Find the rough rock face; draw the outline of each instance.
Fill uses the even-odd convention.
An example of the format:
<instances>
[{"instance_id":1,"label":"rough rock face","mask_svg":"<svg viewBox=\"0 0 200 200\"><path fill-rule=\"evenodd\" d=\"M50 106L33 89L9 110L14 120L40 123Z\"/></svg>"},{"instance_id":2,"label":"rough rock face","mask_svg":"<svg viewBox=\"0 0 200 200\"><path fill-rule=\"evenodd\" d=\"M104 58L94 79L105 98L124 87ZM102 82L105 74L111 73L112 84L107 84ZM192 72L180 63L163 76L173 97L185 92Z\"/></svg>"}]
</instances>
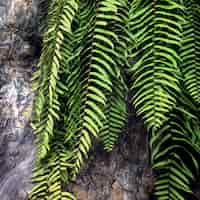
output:
<instances>
[{"instance_id":1,"label":"rough rock face","mask_svg":"<svg viewBox=\"0 0 200 200\"><path fill-rule=\"evenodd\" d=\"M34 156L33 134L29 126L29 122L31 115L33 94L31 93L30 78L40 51L39 45L37 24L39 12L38 7L39 0L0 0L0 187L0 200L23 200L27 199L27 192L31 189L30 176L31 178L32 163ZM141 122L132 117L128 130L125 130L123 135L120 140L118 147L114 149L112 153L105 153L98 145L93 149L92 157L81 172L76 182L70 185L69 189L73 191L76 195L78 200L147 200L152 189L152 175L148 165L148 158L146 138Z\"/></svg>"},{"instance_id":2,"label":"rough rock face","mask_svg":"<svg viewBox=\"0 0 200 200\"><path fill-rule=\"evenodd\" d=\"M30 187L31 166L34 156L33 135L28 124L31 115L32 105L32 99L33 95L30 88L30 78L35 58L35 52L31 36L33 38L36 25L36 7L35 2L18 0L1 0L0 3L0 186L0 200L25 200L27 195L25 194Z\"/></svg>"}]
</instances>

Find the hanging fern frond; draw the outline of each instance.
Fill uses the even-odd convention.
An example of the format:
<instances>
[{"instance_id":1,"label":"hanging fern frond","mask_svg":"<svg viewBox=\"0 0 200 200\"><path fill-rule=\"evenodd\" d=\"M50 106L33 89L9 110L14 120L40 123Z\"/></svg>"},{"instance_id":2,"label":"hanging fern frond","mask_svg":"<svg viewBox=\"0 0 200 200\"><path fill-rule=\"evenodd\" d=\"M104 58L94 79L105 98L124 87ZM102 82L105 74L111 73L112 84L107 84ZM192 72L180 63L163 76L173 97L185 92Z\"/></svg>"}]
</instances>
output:
<instances>
[{"instance_id":1,"label":"hanging fern frond","mask_svg":"<svg viewBox=\"0 0 200 200\"><path fill-rule=\"evenodd\" d=\"M190 186L190 179L193 178L189 176L191 172L185 165L179 156L175 153L173 154L170 155L172 156L168 156L168 159L165 164L159 171L160 175L157 176L154 184L155 188L154 194L158 200L164 199L177 200L185 200L184 195L187 191L187 193L192 193Z\"/></svg>"},{"instance_id":2,"label":"hanging fern frond","mask_svg":"<svg viewBox=\"0 0 200 200\"><path fill-rule=\"evenodd\" d=\"M176 109L180 112L176 115L180 115L179 116L181 122L181 117L184 113L184 116L182 120L182 127L186 127L185 128L187 131L188 137L190 137L193 143L199 147L200 147L200 115L198 103L193 99L189 93L190 92L184 89L186 88L182 88L182 94L178 100L178 105ZM184 85L183 83L182 85Z\"/></svg>"},{"instance_id":3,"label":"hanging fern frond","mask_svg":"<svg viewBox=\"0 0 200 200\"><path fill-rule=\"evenodd\" d=\"M192 1L185 1L185 6L186 8L184 13L185 15L185 22L183 25L183 38L181 51L182 65L182 69L184 77L184 81L186 88L197 103L200 103L200 44L200 5L194 0L190 0Z\"/></svg>"},{"instance_id":4,"label":"hanging fern frond","mask_svg":"<svg viewBox=\"0 0 200 200\"><path fill-rule=\"evenodd\" d=\"M48 179L49 193L47 200L75 200L75 198L71 193L67 192L63 192L63 183L66 183L68 180L67 168L72 164L69 163L68 165L68 159L70 159L70 157L69 152L66 151L64 147L62 147L62 143L59 147L56 143L56 146L52 147L52 150L53 152L49 162L49 167L50 171Z\"/></svg>"},{"instance_id":5,"label":"hanging fern frond","mask_svg":"<svg viewBox=\"0 0 200 200\"><path fill-rule=\"evenodd\" d=\"M99 136L105 150L107 151L111 151L116 143L119 137L120 133L122 133L124 128L126 124L127 119L126 102L124 101L126 97L127 91L127 89L125 85L122 80L118 80L113 82L113 89L112 93L108 93L107 104L106 102L105 111L105 119L103 122L103 126L100 131Z\"/></svg>"},{"instance_id":6,"label":"hanging fern frond","mask_svg":"<svg viewBox=\"0 0 200 200\"><path fill-rule=\"evenodd\" d=\"M200 149L194 139L193 139L195 132L191 131L191 120L197 120L196 116L192 116L189 112L185 111L183 114L182 108L178 106L174 112L170 117L170 121L156 134L152 136L150 143L152 154L151 156L152 158L153 167L157 174L157 177L155 183L155 190L154 194L158 200L163 199L178 200L176 199L184 200L185 194L192 195L191 185L199 174L200 160Z\"/></svg>"},{"instance_id":7,"label":"hanging fern frond","mask_svg":"<svg viewBox=\"0 0 200 200\"><path fill-rule=\"evenodd\" d=\"M70 62L70 74L66 78L65 84L68 86L67 99L66 101L67 111L65 114L66 134L66 143L71 137L77 137L75 133L78 129L80 121L81 111L81 106L84 93L84 78L85 78L84 74L87 69L81 61L80 56L84 51L88 49L91 44L91 39L93 31L94 20L95 4L88 0L81 3L79 10L76 16L76 21L77 25L73 33L74 37L73 44L74 58Z\"/></svg>"},{"instance_id":8,"label":"hanging fern frond","mask_svg":"<svg viewBox=\"0 0 200 200\"><path fill-rule=\"evenodd\" d=\"M33 182L35 185L30 194L29 195L29 199L32 200L75 200L75 198L71 193L67 192L63 192L63 183L65 183L68 181L67 170L68 167L72 167L70 163L68 163L68 159L70 159L70 155L69 154L63 147L61 148L57 146L52 147L52 151L51 155L46 162L45 166L44 163L39 167L35 168L34 172L33 173Z\"/></svg>"},{"instance_id":9,"label":"hanging fern frond","mask_svg":"<svg viewBox=\"0 0 200 200\"><path fill-rule=\"evenodd\" d=\"M49 153L47 158L45 158L41 164L36 166L33 172L33 182L35 186L33 188L30 194L29 195L29 200L39 200L37 199L44 200L75 200L75 198L71 193L63 191L64 184L68 183L70 181L70 177L68 173L70 172L70 170L73 166L71 162L72 160L72 152L70 151L66 151L66 150L62 143L63 141L64 136L64 132L58 131L55 135L51 145L50 144L51 150ZM70 146L68 146L68 149L70 149Z\"/></svg>"},{"instance_id":10,"label":"hanging fern frond","mask_svg":"<svg viewBox=\"0 0 200 200\"><path fill-rule=\"evenodd\" d=\"M132 44L132 53L130 53L130 58L134 63L130 69L133 83L132 88L135 94L134 95L133 102L136 108L138 114L142 115L148 128L155 132L165 122L168 120L167 114L176 106L176 96L180 93L179 84L179 67L180 57L178 53L181 45L181 27L180 23L185 19L178 14L183 9L183 5L179 1L167 0L169 1L158 0L150 1L146 0L132 5L134 7L130 9L129 29L129 33Z\"/></svg>"},{"instance_id":11,"label":"hanging fern frond","mask_svg":"<svg viewBox=\"0 0 200 200\"><path fill-rule=\"evenodd\" d=\"M43 165L37 166L38 167L34 168L32 178L32 182L34 185L31 192L30 191L28 200L38 200L38 199L42 200L46 200L48 197L48 177L50 172L46 164L41 164Z\"/></svg>"},{"instance_id":12,"label":"hanging fern frond","mask_svg":"<svg viewBox=\"0 0 200 200\"><path fill-rule=\"evenodd\" d=\"M34 82L33 84L33 88L37 93L37 97L35 100L35 115L33 121L33 128L36 129L35 133L37 134L38 152L39 160L43 159L46 155L49 150L49 143L50 139L53 135L54 125L56 120L59 120L60 103L58 100L58 95L60 91L59 85L59 70L61 70L63 60L66 56L66 53L63 58L63 52L68 52L68 46L65 44L63 44L64 36L66 34L71 33L71 26L72 20L78 8L78 3L74 0L70 0L66 1L62 0L56 0L51 3L48 14L48 26L47 31L44 36L42 54L38 65L38 69L33 77Z\"/></svg>"},{"instance_id":13,"label":"hanging fern frond","mask_svg":"<svg viewBox=\"0 0 200 200\"><path fill-rule=\"evenodd\" d=\"M115 21L112 25L112 30L118 35L118 39L117 44L115 40L115 51L118 52L118 58L114 58L117 64L116 71L117 78L113 77L112 80L112 92L107 92L106 96L107 100L104 110L105 118L103 122L103 126L100 130L99 134L100 140L103 144L103 148L107 151L111 151L116 143L119 137L120 133L122 133L125 126L127 120L126 101L125 101L128 90L126 85L124 81L124 77L126 58L126 52L127 38L122 34L126 25L126 23L128 12L127 8L128 4L128 0L124 0L120 7L119 5L116 15L122 20L115 23Z\"/></svg>"},{"instance_id":14,"label":"hanging fern frond","mask_svg":"<svg viewBox=\"0 0 200 200\"><path fill-rule=\"evenodd\" d=\"M107 99L104 92L112 92L112 84L111 77L117 77L117 64L114 58L118 58L118 54L115 50L115 42L118 43L118 37L112 30L111 24L115 22L120 22L120 18L116 15L120 2L115 0L111 1L107 0L97 1L96 12L95 10L96 15L94 20L94 30L90 32L91 37L91 41L90 46L83 50L81 56L82 60L81 65L83 66L87 66L87 70L85 70L84 79L84 95L81 107L81 119L79 128L76 134L79 134L79 138L75 152L75 158L74 177L77 174L83 162L83 158L87 158L87 155L92 143L91 140L92 137L97 137L100 129L103 125L103 120L105 119L104 108L106 104Z\"/></svg>"}]
</instances>

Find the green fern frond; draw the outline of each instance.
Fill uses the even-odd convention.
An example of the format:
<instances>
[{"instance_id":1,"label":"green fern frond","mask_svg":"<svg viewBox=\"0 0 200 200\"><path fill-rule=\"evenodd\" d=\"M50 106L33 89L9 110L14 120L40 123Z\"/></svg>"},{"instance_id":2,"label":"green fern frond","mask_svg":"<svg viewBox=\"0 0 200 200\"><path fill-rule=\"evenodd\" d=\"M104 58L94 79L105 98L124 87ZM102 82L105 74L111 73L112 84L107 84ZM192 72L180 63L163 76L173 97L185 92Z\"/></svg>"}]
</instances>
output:
<instances>
[{"instance_id":1,"label":"green fern frond","mask_svg":"<svg viewBox=\"0 0 200 200\"><path fill-rule=\"evenodd\" d=\"M34 186L29 194L29 195L28 199L31 200L38 200L38 199L42 200L46 200L48 196L48 180L49 172L50 172L47 166L48 165L41 164L43 165L37 166L38 167L34 168L32 178L32 182L34 185Z\"/></svg>"},{"instance_id":2,"label":"green fern frond","mask_svg":"<svg viewBox=\"0 0 200 200\"><path fill-rule=\"evenodd\" d=\"M48 156L49 157L44 160L44 163L41 163L35 167L33 174L33 184L35 185L29 195L29 200L39 200L37 199L44 200L75 200L75 198L72 194L68 192L64 192L63 189L64 184L68 183L70 179L68 173L69 171L72 167L71 158L72 160L72 154L70 151L66 151L64 146L62 144L64 134L62 134L58 132L56 138L55 137L52 145L51 143L51 152L49 152Z\"/></svg>"},{"instance_id":3,"label":"green fern frond","mask_svg":"<svg viewBox=\"0 0 200 200\"><path fill-rule=\"evenodd\" d=\"M74 0L70 0L66 1L62 0L56 0L51 3L48 14L48 27L47 31L44 36L42 54L38 65L38 69L33 77L35 84L33 84L33 88L37 93L37 97L35 100L35 116L33 120L34 128L38 130L34 131L37 135L38 151L39 160L43 159L46 155L49 150L49 143L50 139L53 135L53 132L55 121L59 119L60 103L58 100L58 95L60 91L61 82L59 85L59 71L61 70L63 59L66 58L66 53L68 50L68 46L63 43L65 34L71 33L71 24L74 16L78 8L78 3ZM65 56L63 56L63 52L65 52Z\"/></svg>"},{"instance_id":4,"label":"green fern frond","mask_svg":"<svg viewBox=\"0 0 200 200\"><path fill-rule=\"evenodd\" d=\"M155 191L154 193L157 199L173 199L177 199L184 200L185 194L191 195L192 193L191 186L197 176L198 176L199 172L200 162L199 164L200 154L199 156L200 149L198 145L194 142L193 137L194 131L191 135L191 124L186 125L185 122L190 122L193 117L190 115L188 116L186 112L182 113L178 107L171 116L169 122L159 131L154 135L151 138L150 144L152 153L152 159L153 167L157 174L157 177L155 183Z\"/></svg>"},{"instance_id":5,"label":"green fern frond","mask_svg":"<svg viewBox=\"0 0 200 200\"><path fill-rule=\"evenodd\" d=\"M184 200L184 194L185 192L189 193L193 193L192 192L190 188L189 181L187 176L187 172L185 175L185 170L190 170L183 165L185 164L179 164L183 162L182 161L178 156L177 154L171 155L168 159L165 164L165 165L160 171L160 175L156 178L155 185L154 184L155 188L154 194L158 200L164 199L173 200Z\"/></svg>"},{"instance_id":6,"label":"green fern frond","mask_svg":"<svg viewBox=\"0 0 200 200\"><path fill-rule=\"evenodd\" d=\"M112 93L108 93L107 102L105 108L105 119L103 122L103 126L100 130L99 136L105 150L110 152L117 141L120 134L121 133L122 133L126 123L127 119L126 102L124 101L126 97L127 91L127 89L125 85L122 80L118 80L113 82L113 89Z\"/></svg>"},{"instance_id":7,"label":"green fern frond","mask_svg":"<svg viewBox=\"0 0 200 200\"><path fill-rule=\"evenodd\" d=\"M81 107L81 120L78 131L77 131L80 136L75 151L75 161L74 174L77 174L83 162L83 159L87 157L88 152L92 144L91 137L97 137L99 133L100 129L103 125L103 119L105 119L104 108L106 104L107 99L104 92L112 92L112 84L111 77L117 77L117 64L115 60L118 56L117 52L115 50L115 42L118 43L118 37L112 30L111 24L114 23L120 22L120 18L116 15L120 2L115 0L111 1L107 0L103 0L97 2L95 21L94 25L94 29L91 33L91 45L84 49L81 55L82 60L81 65L84 66L88 66L84 76L84 95Z\"/></svg>"},{"instance_id":8,"label":"green fern frond","mask_svg":"<svg viewBox=\"0 0 200 200\"><path fill-rule=\"evenodd\" d=\"M183 37L181 57L182 57L182 70L184 77L184 81L186 88L197 103L200 103L200 44L200 33L199 35L200 27L200 7L195 0L190 0L192 1L185 1L185 6L186 8L184 13L185 15L185 22L183 25Z\"/></svg>"},{"instance_id":9,"label":"green fern frond","mask_svg":"<svg viewBox=\"0 0 200 200\"><path fill-rule=\"evenodd\" d=\"M193 148L194 144L193 146L189 141L188 143L188 138L178 138L174 138L170 143L171 145L164 148L160 148L160 152L156 155L155 153L155 158L153 166L157 173L158 174L156 178L155 185L155 190L154 195L159 199L168 199L173 200L179 199L184 200L185 193L192 194L191 186L195 179L197 173L198 175L199 165L199 154L198 149ZM168 141L167 140L159 147L164 147Z\"/></svg>"},{"instance_id":10,"label":"green fern frond","mask_svg":"<svg viewBox=\"0 0 200 200\"><path fill-rule=\"evenodd\" d=\"M176 109L180 112L176 114L180 117L183 115L184 115L182 118L185 120L182 120L182 124L178 125L181 127L181 126L183 127L182 130L184 130L184 127L187 131L187 135L191 138L193 144L198 146L199 148L200 146L200 112L198 103L192 98L188 91L184 88L182 88L182 94L178 100L178 105ZM181 117L180 119L181 122ZM185 133L186 135L186 132Z\"/></svg>"},{"instance_id":11,"label":"green fern frond","mask_svg":"<svg viewBox=\"0 0 200 200\"><path fill-rule=\"evenodd\" d=\"M71 193L62 191L63 183L69 182L68 181L67 169L70 165L69 163L68 165L68 160L69 156L67 151L61 146L63 145L57 146L57 143L52 149L53 152L49 162L50 174L49 172L48 183L49 195L47 199L48 200L75 200L75 198Z\"/></svg>"},{"instance_id":12,"label":"green fern frond","mask_svg":"<svg viewBox=\"0 0 200 200\"><path fill-rule=\"evenodd\" d=\"M118 40L115 46L116 51L118 55L118 58L114 58L117 64L116 67L116 72L117 78L112 77L112 92L107 92L106 96L107 100L104 110L105 115L105 119L103 121L103 127L100 129L99 136L105 150L110 151L112 150L119 137L120 133L122 133L126 123L127 118L126 103L125 99L128 91L126 85L124 81L124 74L126 66L125 67L126 59L126 53L127 39L122 33L126 24L128 14L128 10L127 8L128 4L128 0L124 0L118 8L116 15L122 20L112 24L112 31L118 35Z\"/></svg>"},{"instance_id":13,"label":"green fern frond","mask_svg":"<svg viewBox=\"0 0 200 200\"><path fill-rule=\"evenodd\" d=\"M155 132L165 122L168 120L167 114L176 106L176 98L180 92L179 85L179 81L180 77L179 68L180 57L178 53L181 46L181 27L180 23L185 19L178 14L183 9L183 5L179 1L167 0L169 1L158 0L150 1L146 1L142 1L137 4L133 4L133 8L130 9L129 29L129 33L133 46L129 55L132 63L134 63L130 69L133 83L132 88L135 94L134 95L133 102L136 108L138 114L142 115L148 128Z\"/></svg>"},{"instance_id":14,"label":"green fern frond","mask_svg":"<svg viewBox=\"0 0 200 200\"><path fill-rule=\"evenodd\" d=\"M65 124L66 124L66 143L71 137L77 137L75 133L79 127L81 112L81 106L84 93L84 84L85 74L84 74L87 69L84 65L81 60L81 55L86 49L86 52L91 43L91 39L93 31L94 20L95 8L95 4L89 0L85 1L81 5L77 14L76 19L77 24L73 34L74 34L73 47L74 55L74 59L70 63L70 74L66 78L66 82L65 82L69 89L67 93L67 97L66 104L67 108Z\"/></svg>"}]
</instances>

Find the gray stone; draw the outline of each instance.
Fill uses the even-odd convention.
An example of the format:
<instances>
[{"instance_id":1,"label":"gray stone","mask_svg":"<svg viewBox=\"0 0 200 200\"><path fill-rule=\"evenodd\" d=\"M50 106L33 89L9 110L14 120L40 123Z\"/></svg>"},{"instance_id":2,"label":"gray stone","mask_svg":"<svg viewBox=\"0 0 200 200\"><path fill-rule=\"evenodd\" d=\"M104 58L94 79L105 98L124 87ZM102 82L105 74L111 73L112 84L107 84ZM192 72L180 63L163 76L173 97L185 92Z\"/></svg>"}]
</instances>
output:
<instances>
[{"instance_id":1,"label":"gray stone","mask_svg":"<svg viewBox=\"0 0 200 200\"><path fill-rule=\"evenodd\" d=\"M35 63L35 52L33 51L34 45L30 43L27 39L37 32L36 23L37 22L36 13L37 8L34 2L22 0L1 0L0 5L0 186L0 200L25 200L27 197L27 193L31 188L30 180L31 180L32 163L34 158L33 134L29 126L29 122L31 115L33 94L31 91L30 77L32 72L32 67Z\"/></svg>"}]
</instances>

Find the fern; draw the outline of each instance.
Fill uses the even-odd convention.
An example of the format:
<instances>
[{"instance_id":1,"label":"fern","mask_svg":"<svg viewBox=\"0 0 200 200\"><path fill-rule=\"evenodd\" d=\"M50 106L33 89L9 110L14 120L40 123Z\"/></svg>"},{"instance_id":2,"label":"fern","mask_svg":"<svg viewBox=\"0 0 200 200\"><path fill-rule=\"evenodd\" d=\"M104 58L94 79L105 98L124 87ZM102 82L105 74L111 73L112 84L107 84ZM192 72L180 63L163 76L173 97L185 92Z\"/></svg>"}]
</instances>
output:
<instances>
[{"instance_id":1,"label":"fern","mask_svg":"<svg viewBox=\"0 0 200 200\"><path fill-rule=\"evenodd\" d=\"M105 150L110 152L117 141L119 136L126 124L127 115L126 106L127 87L123 79L125 75L126 51L126 47L127 39L122 33L126 25L127 15L127 9L128 1L123 1L120 6L119 5L116 15L122 20L116 23L114 21L112 24L112 31L118 36L118 40L115 43L115 50L118 56L114 58L117 64L116 73L117 78L113 77L112 80L112 92L107 92L106 95L107 101L104 109L105 117L103 121L103 127L100 129L99 136Z\"/></svg>"},{"instance_id":2,"label":"fern","mask_svg":"<svg viewBox=\"0 0 200 200\"><path fill-rule=\"evenodd\" d=\"M94 28L89 34L90 39L89 41L91 45L84 49L81 55L82 60L81 64L87 68L83 82L84 82L83 89L84 87L84 95L81 108L81 120L80 125L77 131L79 135L79 139L75 151L75 158L74 177L77 174L83 162L83 158L87 158L87 153L92 145L91 138L92 136L97 137L99 133L100 129L103 125L102 120L105 119L105 115L103 112L107 99L104 93L105 91L110 92L112 91L112 87L111 76L115 77L117 68L116 63L114 59L117 55L117 52L115 50L115 41L117 42L118 38L116 34L110 30L110 23L117 22L121 20L116 14L120 1L111 1L105 0L97 2L95 10Z\"/></svg>"},{"instance_id":3,"label":"fern","mask_svg":"<svg viewBox=\"0 0 200 200\"><path fill-rule=\"evenodd\" d=\"M184 200L185 193L188 193L191 197L192 193L191 188L191 184L195 181L195 177L197 177L199 173L199 155L200 150L199 147L192 138L194 133L190 134L191 126L191 122L186 126L183 120L187 121L196 120L196 117L180 112L181 109L178 108L171 116L167 126L165 126L155 135L151 139L150 143L152 151L152 157L153 167L157 173L157 178L155 182L155 191L154 193L157 199L177 199Z\"/></svg>"},{"instance_id":4,"label":"fern","mask_svg":"<svg viewBox=\"0 0 200 200\"><path fill-rule=\"evenodd\" d=\"M185 11L185 22L183 25L183 34L182 51L181 55L182 59L182 70L183 72L185 85L190 94L198 104L200 101L200 70L200 46L199 48L200 38L199 34L200 28L199 29L200 23L200 7L197 3L197 2L193 0L194 1L185 1L186 10Z\"/></svg>"},{"instance_id":5,"label":"fern","mask_svg":"<svg viewBox=\"0 0 200 200\"><path fill-rule=\"evenodd\" d=\"M68 87L67 99L66 103L67 109L65 124L66 124L66 142L70 136L76 137L78 136L74 134L78 129L81 113L81 108L84 90L84 82L85 76L84 74L87 69L82 62L81 57L85 50L90 51L89 47L91 43L91 33L93 32L94 16L95 5L89 0L85 1L81 5L78 12L76 17L77 21L75 23L74 37L73 44L74 55L76 55L70 63L70 74L66 78L66 83L65 83ZM85 23L89 21L91 23Z\"/></svg>"},{"instance_id":6,"label":"fern","mask_svg":"<svg viewBox=\"0 0 200 200\"><path fill-rule=\"evenodd\" d=\"M70 166L70 163L68 163L68 158L70 158L70 154L69 156L68 153L62 146L54 146L52 156L50 159L49 165L50 171L48 179L49 191L49 193L48 200L74 200L75 198L71 193L62 191L63 183L63 182L66 183L68 178L67 175L67 167Z\"/></svg>"},{"instance_id":7,"label":"fern","mask_svg":"<svg viewBox=\"0 0 200 200\"><path fill-rule=\"evenodd\" d=\"M131 59L136 61L135 63L130 69L133 81L132 88L135 92L133 102L137 110L137 113L142 115L146 123L147 127L153 131L155 131L162 126L162 124L168 120L167 114L176 106L176 96L180 93L179 84L179 66L180 58L178 51L181 45L181 27L180 22L184 21L184 18L177 14L184 8L180 3L171 0L165 1L160 0L154 1L142 1L137 5L133 4L133 8L131 8L129 27L132 42L134 46L132 54L130 54Z\"/></svg>"},{"instance_id":8,"label":"fern","mask_svg":"<svg viewBox=\"0 0 200 200\"><path fill-rule=\"evenodd\" d=\"M58 141L59 140L57 137L56 144L51 145L51 152L49 153L50 157L46 160L45 161L45 165L43 162L41 166L36 167L33 173L33 182L35 185L30 194L29 195L29 199L32 200L39 200L37 199L44 200L74 200L75 198L71 193L62 191L63 183L65 183L69 181L67 174L67 170L72 167L71 163L70 162L71 158L71 154L65 150L61 143L59 146Z\"/></svg>"},{"instance_id":9,"label":"fern","mask_svg":"<svg viewBox=\"0 0 200 200\"><path fill-rule=\"evenodd\" d=\"M29 199L32 200L36 200L40 199L42 200L46 200L48 196L48 176L50 171L49 171L48 167L44 164L43 164L39 166L33 170L32 182L34 185L31 192L29 194Z\"/></svg>"},{"instance_id":10,"label":"fern","mask_svg":"<svg viewBox=\"0 0 200 200\"><path fill-rule=\"evenodd\" d=\"M75 0L63 1L65 0L56 0L51 3L48 14L48 29L44 36L42 55L41 55L39 64L38 65L38 69L32 79L37 81L33 84L33 88L37 93L37 97L35 100L35 108L34 129L38 129L34 132L37 134L38 152L39 160L44 158L49 150L49 143L50 139L53 135L54 124L56 120L59 120L60 102L57 100L60 89L59 88L59 71L62 66L63 58L61 52L67 52L68 50L66 45L63 46L64 34L71 32L71 25L73 17L78 7L78 5Z\"/></svg>"},{"instance_id":11,"label":"fern","mask_svg":"<svg viewBox=\"0 0 200 200\"><path fill-rule=\"evenodd\" d=\"M113 93L108 93L107 97L108 96L104 112L106 117L104 121L103 122L103 126L100 130L99 136L101 141L102 141L104 149L107 151L111 151L113 147L117 141L120 134L125 126L127 117L126 107L126 103L124 100L126 97L126 87L122 81L123 80L119 81L114 81Z\"/></svg>"},{"instance_id":12,"label":"fern","mask_svg":"<svg viewBox=\"0 0 200 200\"><path fill-rule=\"evenodd\" d=\"M64 191L64 186L75 179L90 151L93 141L97 139L102 143L105 150L111 151L126 123L127 116L126 109L126 98L128 94L128 88L131 84L130 90L133 95L132 102L138 114L142 116L150 136L151 162L156 176L154 196L159 200L169 199L182 200L187 196L192 199L191 185L199 175L200 144L199 85L199 4L197 0L184 1L180 0L99 0L95 1L89 0L55 0L50 2L48 14L46 18L48 22L44 36L42 53L39 62L37 71L33 74L33 88L36 93L33 126L36 136L36 142L38 146L36 165L33 175L33 182L35 186L29 196L30 200L71 200L76 199L72 194Z\"/></svg>"}]
</instances>

